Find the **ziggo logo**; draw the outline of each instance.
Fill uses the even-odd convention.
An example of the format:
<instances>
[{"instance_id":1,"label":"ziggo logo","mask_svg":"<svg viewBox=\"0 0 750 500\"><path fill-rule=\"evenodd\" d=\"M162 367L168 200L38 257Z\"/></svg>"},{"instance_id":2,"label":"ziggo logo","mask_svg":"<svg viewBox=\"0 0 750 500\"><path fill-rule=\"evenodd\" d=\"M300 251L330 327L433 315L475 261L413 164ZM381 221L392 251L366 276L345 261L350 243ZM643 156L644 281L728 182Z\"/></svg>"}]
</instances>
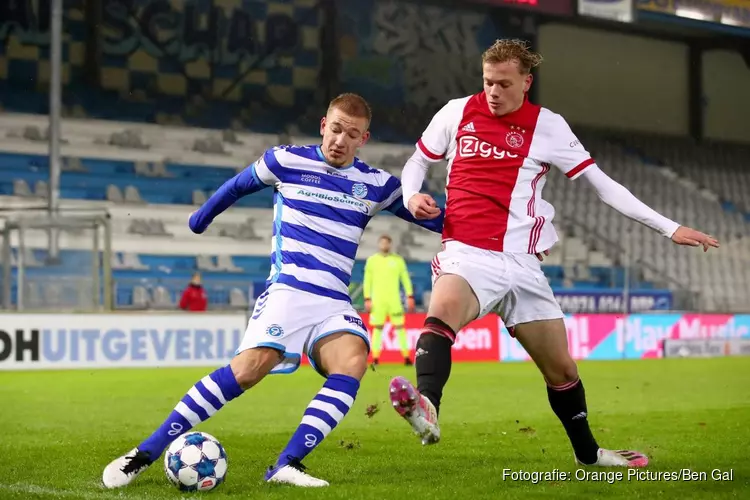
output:
<instances>
[{"instance_id":1,"label":"ziggo logo","mask_svg":"<svg viewBox=\"0 0 750 500\"><path fill-rule=\"evenodd\" d=\"M463 158L469 158L477 156L484 158L502 159L509 158L518 158L519 154L514 154L499 148L485 141L481 141L477 138L472 136L464 136L459 139L459 155Z\"/></svg>"}]
</instances>

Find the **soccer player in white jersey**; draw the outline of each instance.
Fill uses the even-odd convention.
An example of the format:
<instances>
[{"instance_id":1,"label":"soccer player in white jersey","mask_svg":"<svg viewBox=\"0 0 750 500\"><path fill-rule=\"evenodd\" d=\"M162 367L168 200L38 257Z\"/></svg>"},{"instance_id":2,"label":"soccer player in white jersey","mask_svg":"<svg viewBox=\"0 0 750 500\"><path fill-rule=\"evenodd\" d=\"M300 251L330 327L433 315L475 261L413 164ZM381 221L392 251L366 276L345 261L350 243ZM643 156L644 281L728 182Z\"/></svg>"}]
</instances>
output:
<instances>
[{"instance_id":1,"label":"soccer player in white jersey","mask_svg":"<svg viewBox=\"0 0 750 500\"><path fill-rule=\"evenodd\" d=\"M267 289L257 300L243 340L231 362L198 381L186 394L159 428L137 447L110 463L103 471L103 484L109 488L125 486L157 459L174 439L213 415L227 403L257 384L269 373L290 373L297 369L304 352L313 366L326 380L322 388L306 408L301 423L274 465L265 474L265 481L308 487L328 486L327 482L305 473L301 462L336 426L351 408L366 370L369 345L367 332L348 295L348 286L359 242L367 223L378 211L387 210L408 221L416 221L403 205L399 180L387 173L370 167L355 157L356 150L368 141L371 112L366 100L354 94L343 94L332 101L319 127L323 137L322 146L286 146L270 149L252 165L224 184L189 220L191 231L202 234L216 217L243 196L273 185L275 202L271 261L272 266ZM439 234L442 228L442 218L417 223Z\"/></svg>"},{"instance_id":2,"label":"soccer player in white jersey","mask_svg":"<svg viewBox=\"0 0 750 500\"><path fill-rule=\"evenodd\" d=\"M442 251L433 259L433 288L427 318L416 349L417 388L400 376L391 382L390 391L394 407L412 426L425 445L439 441L438 412L441 398L451 370L451 348L457 332L471 321L495 310L532 358L546 381L549 402L571 441L576 461L586 465L643 467L649 460L640 452L601 449L590 430L584 389L575 363L568 350L564 316L541 269L540 261L558 239L552 221L555 211L541 196L547 174L552 167L562 170L571 181L582 177L593 186L602 201L626 216L644 224L680 245L718 247L716 239L667 219L636 199L628 190L601 171L561 115L529 102L526 96L532 82L530 70L542 61L519 40L499 40L482 55L484 90L478 94L449 101L433 118L404 168L401 179L407 208L420 220L441 215L430 195L419 193L428 167L440 159L448 159L447 194Z\"/></svg>"}]
</instances>

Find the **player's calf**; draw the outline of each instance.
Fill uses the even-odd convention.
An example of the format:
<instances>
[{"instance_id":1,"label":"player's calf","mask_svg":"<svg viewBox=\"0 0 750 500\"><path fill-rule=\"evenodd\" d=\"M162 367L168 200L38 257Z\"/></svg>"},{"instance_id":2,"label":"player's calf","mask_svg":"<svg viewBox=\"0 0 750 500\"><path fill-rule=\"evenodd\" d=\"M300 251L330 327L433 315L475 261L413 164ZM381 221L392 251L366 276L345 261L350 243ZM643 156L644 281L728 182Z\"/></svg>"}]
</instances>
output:
<instances>
[{"instance_id":1,"label":"player's calf","mask_svg":"<svg viewBox=\"0 0 750 500\"><path fill-rule=\"evenodd\" d=\"M438 413L444 388L450 376L452 361L452 347L455 336L455 332L447 325L437 318L429 317L425 320L425 325L416 346L415 360L418 386L420 394L428 398L435 407Z\"/></svg>"},{"instance_id":2,"label":"player's calf","mask_svg":"<svg viewBox=\"0 0 750 500\"><path fill-rule=\"evenodd\" d=\"M230 401L240 396L245 390L258 382L279 362L279 352L265 347L245 351L236 356L229 365L223 367L204 377L189 389L160 427L150 436L131 451L108 464L103 472L102 481L106 488L116 488L128 485L161 455L174 439L212 416Z\"/></svg>"},{"instance_id":3,"label":"player's calf","mask_svg":"<svg viewBox=\"0 0 750 500\"><path fill-rule=\"evenodd\" d=\"M360 386L360 381L367 369L367 359L368 351L366 341L357 335L341 332L324 338L314 345L312 356L316 366L321 373L327 374L327 378L322 388L309 404L306 409L299 425L274 465L269 468L265 476L266 482L277 482L306 487L328 486L327 482L313 477L306 473L301 461L314 450L343 419L349 411L355 400Z\"/></svg>"},{"instance_id":4,"label":"player's calf","mask_svg":"<svg viewBox=\"0 0 750 500\"><path fill-rule=\"evenodd\" d=\"M568 350L567 333L562 319L536 321L514 325L514 332L516 337L535 362L547 383L548 400L552 409L561 422L573 447L576 459L585 464L594 464L597 460L599 447L590 429L584 386L578 375L577 367Z\"/></svg>"},{"instance_id":5,"label":"player's calf","mask_svg":"<svg viewBox=\"0 0 750 500\"><path fill-rule=\"evenodd\" d=\"M423 396L427 397L439 412L443 390L450 376L451 366L451 349L459 330L480 314L480 305L467 280L458 275L436 271L438 276L435 280L429 306L428 316L417 344L415 359L418 389Z\"/></svg>"},{"instance_id":6,"label":"player's calf","mask_svg":"<svg viewBox=\"0 0 750 500\"><path fill-rule=\"evenodd\" d=\"M557 370L543 369L544 375L548 382L547 387L549 401L553 410L560 420L573 447L576 464L608 467L645 467L648 463L648 458L643 454L635 451L623 450L609 450L600 448L592 433L588 419L588 411L583 383L578 376L577 368L573 360L568 357L569 361L565 363L565 358L561 358ZM550 379L560 383L552 384Z\"/></svg>"},{"instance_id":7,"label":"player's calf","mask_svg":"<svg viewBox=\"0 0 750 500\"><path fill-rule=\"evenodd\" d=\"M584 388L581 379L558 386L547 385L548 398L553 411L560 420L572 444L576 458L584 464L592 464L596 462L599 447L590 429Z\"/></svg>"}]
</instances>

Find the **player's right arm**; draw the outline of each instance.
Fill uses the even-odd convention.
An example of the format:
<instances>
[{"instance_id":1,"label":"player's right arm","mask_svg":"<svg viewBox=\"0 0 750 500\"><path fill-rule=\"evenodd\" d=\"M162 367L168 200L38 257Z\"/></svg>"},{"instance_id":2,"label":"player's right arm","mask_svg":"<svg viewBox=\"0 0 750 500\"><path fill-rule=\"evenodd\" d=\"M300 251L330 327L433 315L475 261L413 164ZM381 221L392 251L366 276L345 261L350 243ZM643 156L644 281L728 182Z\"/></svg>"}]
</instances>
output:
<instances>
[{"instance_id":1,"label":"player's right arm","mask_svg":"<svg viewBox=\"0 0 750 500\"><path fill-rule=\"evenodd\" d=\"M441 110L437 112L417 143L415 152L406 163L402 172L401 179L404 203L413 216L418 219L433 219L439 216L441 212L433 198L427 194L420 193L427 171L431 165L444 159L450 147L454 132L456 116L460 117L459 106L463 106L463 100L451 100Z\"/></svg>"},{"instance_id":2,"label":"player's right arm","mask_svg":"<svg viewBox=\"0 0 750 500\"><path fill-rule=\"evenodd\" d=\"M372 256L366 260L364 272L363 287L363 296L365 304L365 310L370 313L371 307L371 303L373 280L373 269L374 265Z\"/></svg>"},{"instance_id":3,"label":"player's right arm","mask_svg":"<svg viewBox=\"0 0 750 500\"><path fill-rule=\"evenodd\" d=\"M274 150L270 149L260 158L255 162L226 182L197 210L190 216L189 221L190 229L197 234L203 233L218 215L222 213L244 196L263 190L279 181L279 172L275 172L281 169L274 155Z\"/></svg>"}]
</instances>

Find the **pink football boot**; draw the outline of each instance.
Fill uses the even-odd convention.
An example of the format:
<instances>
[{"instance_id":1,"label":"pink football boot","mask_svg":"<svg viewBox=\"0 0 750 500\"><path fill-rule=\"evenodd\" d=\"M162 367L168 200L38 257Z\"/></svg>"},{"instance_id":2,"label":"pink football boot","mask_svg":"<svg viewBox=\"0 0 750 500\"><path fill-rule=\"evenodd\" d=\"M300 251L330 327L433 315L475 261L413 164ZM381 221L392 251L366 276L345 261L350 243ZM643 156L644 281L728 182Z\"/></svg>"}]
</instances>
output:
<instances>
[{"instance_id":1,"label":"pink football boot","mask_svg":"<svg viewBox=\"0 0 750 500\"><path fill-rule=\"evenodd\" d=\"M640 452L627 450L609 450L601 448L598 451L597 462L592 466L609 467L643 468L647 466L649 462L648 457ZM578 461L576 457L576 463L579 465L585 465Z\"/></svg>"},{"instance_id":2,"label":"pink football boot","mask_svg":"<svg viewBox=\"0 0 750 500\"><path fill-rule=\"evenodd\" d=\"M420 394L413 384L403 377L395 377L390 383L389 393L392 404L397 413L408 421L416 435L420 436L423 445L436 444L440 439L440 430L438 424L437 412L433 404L427 398Z\"/></svg>"}]
</instances>

